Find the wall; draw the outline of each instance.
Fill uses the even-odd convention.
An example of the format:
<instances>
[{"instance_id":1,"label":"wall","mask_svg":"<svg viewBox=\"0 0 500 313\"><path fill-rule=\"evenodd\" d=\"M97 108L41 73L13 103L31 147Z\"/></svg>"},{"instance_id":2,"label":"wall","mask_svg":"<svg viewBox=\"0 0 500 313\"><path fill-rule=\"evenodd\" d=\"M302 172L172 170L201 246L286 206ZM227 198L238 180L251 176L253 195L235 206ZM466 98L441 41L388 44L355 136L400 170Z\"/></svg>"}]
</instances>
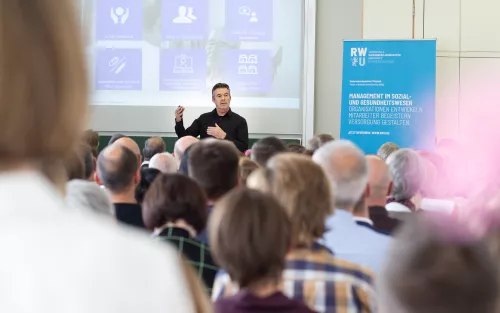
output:
<instances>
[{"instance_id":1,"label":"wall","mask_svg":"<svg viewBox=\"0 0 500 313\"><path fill-rule=\"evenodd\" d=\"M315 133L328 133L339 139L340 132L340 110L341 90L342 68L342 48L344 39L360 39L362 32L362 0L317 0L316 66L315 73Z\"/></svg>"}]
</instances>

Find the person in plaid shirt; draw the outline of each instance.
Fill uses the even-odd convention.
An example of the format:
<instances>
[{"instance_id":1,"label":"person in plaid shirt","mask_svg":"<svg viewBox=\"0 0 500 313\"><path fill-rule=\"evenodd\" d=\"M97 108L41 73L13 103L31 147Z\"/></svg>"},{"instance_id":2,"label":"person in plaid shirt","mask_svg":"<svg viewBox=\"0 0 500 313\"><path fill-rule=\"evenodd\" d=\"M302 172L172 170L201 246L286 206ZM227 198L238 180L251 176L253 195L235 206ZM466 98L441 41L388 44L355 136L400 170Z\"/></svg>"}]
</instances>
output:
<instances>
[{"instance_id":1,"label":"person in plaid shirt","mask_svg":"<svg viewBox=\"0 0 500 313\"><path fill-rule=\"evenodd\" d=\"M179 174L162 174L155 179L143 203L143 216L146 227L155 230L154 235L159 239L173 244L194 268L198 276L205 284L209 293L210 293L218 269L212 258L209 247L205 244L196 240L195 236L205 228L208 216L206 205L207 201L203 192L196 182L186 176Z\"/></svg>"},{"instance_id":2,"label":"person in plaid shirt","mask_svg":"<svg viewBox=\"0 0 500 313\"><path fill-rule=\"evenodd\" d=\"M249 177L248 186L274 195L286 210L292 221L293 236L292 237L293 247L286 257L286 264L283 276L283 292L292 299L303 301L312 309L318 312L336 313L341 312L357 312L364 313L376 311L375 293L372 272L368 269L350 262L338 259L329 251L317 243L318 239L322 237L326 230L325 225L326 218L332 213L332 197L329 183L322 169L306 156L289 153L284 153L274 157L268 162L267 166L256 171ZM212 300L235 294L239 288L224 271L217 275L212 292Z\"/></svg>"}]
</instances>

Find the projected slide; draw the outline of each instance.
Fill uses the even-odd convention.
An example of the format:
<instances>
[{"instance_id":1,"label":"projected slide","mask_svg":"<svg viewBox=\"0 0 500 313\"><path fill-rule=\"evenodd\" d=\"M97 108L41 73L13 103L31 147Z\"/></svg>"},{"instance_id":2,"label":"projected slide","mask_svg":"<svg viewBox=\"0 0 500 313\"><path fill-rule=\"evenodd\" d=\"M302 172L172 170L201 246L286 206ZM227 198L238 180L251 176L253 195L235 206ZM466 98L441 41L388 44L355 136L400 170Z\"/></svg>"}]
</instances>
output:
<instances>
[{"instance_id":1,"label":"projected slide","mask_svg":"<svg viewBox=\"0 0 500 313\"><path fill-rule=\"evenodd\" d=\"M93 89L93 103L97 105L166 106L209 106L211 88L217 82L227 82L231 88L234 106L274 108L299 108L301 99L303 16L301 0L80 0L82 22L87 33L87 50Z\"/></svg>"}]
</instances>

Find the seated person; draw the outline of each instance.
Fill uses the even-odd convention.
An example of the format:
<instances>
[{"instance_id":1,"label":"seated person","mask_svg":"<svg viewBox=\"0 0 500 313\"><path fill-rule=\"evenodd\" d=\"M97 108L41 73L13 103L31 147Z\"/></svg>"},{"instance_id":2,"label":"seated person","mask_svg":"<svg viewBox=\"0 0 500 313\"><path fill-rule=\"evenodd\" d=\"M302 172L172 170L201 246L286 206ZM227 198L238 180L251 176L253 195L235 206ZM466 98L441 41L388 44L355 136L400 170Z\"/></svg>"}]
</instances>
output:
<instances>
[{"instance_id":1,"label":"seated person","mask_svg":"<svg viewBox=\"0 0 500 313\"><path fill-rule=\"evenodd\" d=\"M208 215L207 206L207 200L202 190L195 181L184 175L178 174L162 174L155 179L143 202L143 218L147 228L154 231L154 235L160 239L174 244L177 248L189 261L195 268L199 278L203 280L210 293L218 269L211 257L209 246L195 239L198 234L205 228Z\"/></svg>"},{"instance_id":2,"label":"seated person","mask_svg":"<svg viewBox=\"0 0 500 313\"><path fill-rule=\"evenodd\" d=\"M140 171L141 176L139 184L136 186L135 193L135 198L137 202L137 203L142 204L143 201L147 192L154 181L161 173L158 169L149 167L142 167Z\"/></svg>"},{"instance_id":3,"label":"seated person","mask_svg":"<svg viewBox=\"0 0 500 313\"><path fill-rule=\"evenodd\" d=\"M271 196L257 191L243 188L232 191L217 204L211 216L209 225L210 243L215 257L218 263L227 270L232 280L239 285L240 291L235 295L226 298L218 299L215 303L215 313L221 313L280 312L313 313L303 302L290 299L281 292L282 274L285 267L285 257L291 244L292 236L292 226L284 208Z\"/></svg>"}]
</instances>

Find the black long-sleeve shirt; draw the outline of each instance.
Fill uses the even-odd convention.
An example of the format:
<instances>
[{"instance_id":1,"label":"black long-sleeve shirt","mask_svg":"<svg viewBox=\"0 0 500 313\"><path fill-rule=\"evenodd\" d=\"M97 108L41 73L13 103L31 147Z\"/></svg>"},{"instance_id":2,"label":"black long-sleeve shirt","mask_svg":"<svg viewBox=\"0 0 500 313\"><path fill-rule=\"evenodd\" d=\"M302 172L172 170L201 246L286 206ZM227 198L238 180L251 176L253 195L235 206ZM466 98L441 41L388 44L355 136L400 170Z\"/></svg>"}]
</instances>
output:
<instances>
[{"instance_id":1,"label":"black long-sleeve shirt","mask_svg":"<svg viewBox=\"0 0 500 313\"><path fill-rule=\"evenodd\" d=\"M213 111L203 114L198 118L193 121L192 125L185 129L182 119L180 122L176 122L175 129L178 138L186 136L200 137L201 139L211 137L207 132L207 127L215 127L216 123L226 134L226 140L232 141L241 152L245 152L248 148L248 128L246 120L244 118L230 110L223 116L219 116L214 108Z\"/></svg>"}]
</instances>

